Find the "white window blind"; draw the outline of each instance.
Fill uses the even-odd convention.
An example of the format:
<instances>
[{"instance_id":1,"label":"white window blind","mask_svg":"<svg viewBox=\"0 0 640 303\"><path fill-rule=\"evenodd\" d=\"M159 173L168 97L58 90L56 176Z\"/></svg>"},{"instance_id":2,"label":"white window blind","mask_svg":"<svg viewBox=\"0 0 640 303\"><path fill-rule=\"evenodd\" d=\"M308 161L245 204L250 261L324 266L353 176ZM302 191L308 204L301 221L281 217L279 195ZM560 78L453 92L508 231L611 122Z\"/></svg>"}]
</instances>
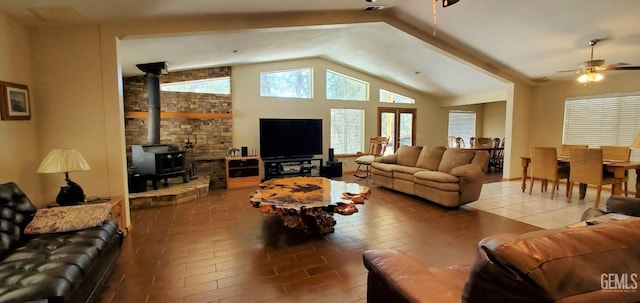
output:
<instances>
[{"instance_id":1,"label":"white window blind","mask_svg":"<svg viewBox=\"0 0 640 303\"><path fill-rule=\"evenodd\" d=\"M334 150L335 154L353 154L364 151L364 109L355 109L333 108L331 110L331 146Z\"/></svg>"},{"instance_id":2,"label":"white window blind","mask_svg":"<svg viewBox=\"0 0 640 303\"><path fill-rule=\"evenodd\" d=\"M450 111L449 113L448 136L462 137L467 144L470 138L475 136L476 114L475 112L467 111Z\"/></svg>"},{"instance_id":3,"label":"white window blind","mask_svg":"<svg viewBox=\"0 0 640 303\"><path fill-rule=\"evenodd\" d=\"M616 94L586 97L567 98L565 102L563 137L563 144L586 144L590 147L595 147L607 145L620 146L629 146L635 135L640 129L640 92L626 94ZM637 158L636 153L632 153L632 158Z\"/></svg>"}]
</instances>

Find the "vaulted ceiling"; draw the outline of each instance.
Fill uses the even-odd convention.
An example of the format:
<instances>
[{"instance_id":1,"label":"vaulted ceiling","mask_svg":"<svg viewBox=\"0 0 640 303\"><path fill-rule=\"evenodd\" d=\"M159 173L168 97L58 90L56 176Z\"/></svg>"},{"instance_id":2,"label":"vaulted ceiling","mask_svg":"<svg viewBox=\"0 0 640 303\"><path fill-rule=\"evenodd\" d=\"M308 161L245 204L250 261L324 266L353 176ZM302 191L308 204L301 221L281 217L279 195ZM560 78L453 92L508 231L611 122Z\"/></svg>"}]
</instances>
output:
<instances>
[{"instance_id":1,"label":"vaulted ceiling","mask_svg":"<svg viewBox=\"0 0 640 303\"><path fill-rule=\"evenodd\" d=\"M123 71L127 74L141 73L134 67L136 63L167 61L171 70L315 57L321 57L437 97L469 95L503 89L506 83L475 66L444 53L439 49L386 23L367 23L203 33L190 35L123 40L121 44ZM637 20L640 15L640 0L601 1L597 0L547 0L525 1L499 0L463 0L444 9L439 0L437 4L436 39L460 49L491 66L496 66L529 83L572 80L578 76L573 73L557 73L561 70L578 69L578 64L589 59L590 51L587 41L594 38L606 38L595 47L595 59L605 59L607 64L622 63L640 65L640 26ZM44 26L65 23L109 22L118 20L215 14L298 12L316 12L332 10L362 11L366 6L382 6L386 14L430 34L434 31L433 1L429 0L328 0L315 2L298 0L261 1L245 0L223 1L194 0L3 0L0 4L0 11L31 26ZM640 81L640 71L609 71L605 73L637 73Z\"/></svg>"}]
</instances>

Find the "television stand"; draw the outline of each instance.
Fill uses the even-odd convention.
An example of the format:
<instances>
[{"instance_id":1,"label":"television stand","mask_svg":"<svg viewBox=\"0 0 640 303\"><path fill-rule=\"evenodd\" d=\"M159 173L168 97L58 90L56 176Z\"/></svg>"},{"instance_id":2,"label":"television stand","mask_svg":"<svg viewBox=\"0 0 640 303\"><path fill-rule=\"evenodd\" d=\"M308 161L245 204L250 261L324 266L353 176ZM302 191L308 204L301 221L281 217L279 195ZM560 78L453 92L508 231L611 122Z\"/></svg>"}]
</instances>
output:
<instances>
[{"instance_id":1,"label":"television stand","mask_svg":"<svg viewBox=\"0 0 640 303\"><path fill-rule=\"evenodd\" d=\"M277 178L297 176L319 176L322 163L322 158L310 157L312 158L288 158L266 159L262 159L264 164L264 180L268 180L273 178Z\"/></svg>"}]
</instances>

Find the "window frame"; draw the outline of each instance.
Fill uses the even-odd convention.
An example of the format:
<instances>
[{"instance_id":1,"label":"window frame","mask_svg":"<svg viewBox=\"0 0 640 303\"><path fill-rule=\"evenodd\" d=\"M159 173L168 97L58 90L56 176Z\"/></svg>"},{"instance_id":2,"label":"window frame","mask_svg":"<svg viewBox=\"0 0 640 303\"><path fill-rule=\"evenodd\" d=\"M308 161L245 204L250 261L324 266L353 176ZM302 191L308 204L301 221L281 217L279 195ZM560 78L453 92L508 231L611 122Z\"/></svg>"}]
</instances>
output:
<instances>
[{"instance_id":1,"label":"window frame","mask_svg":"<svg viewBox=\"0 0 640 303\"><path fill-rule=\"evenodd\" d=\"M302 67L300 68L294 68L279 70L268 71L264 71L259 73L259 96L262 97L278 98L297 99L314 99L314 72L313 67ZM303 96L295 95L297 96L275 95L267 95L263 94L263 75L269 74L284 73L292 71L308 71L309 77L308 82L309 92L309 96Z\"/></svg>"},{"instance_id":2,"label":"window frame","mask_svg":"<svg viewBox=\"0 0 640 303\"><path fill-rule=\"evenodd\" d=\"M416 99L408 97L398 93L383 89L379 89L379 101L380 103L391 104L415 104ZM383 92L392 97L391 102L384 101L382 100ZM406 99L412 101L407 103L405 102L397 102L393 97L396 96L402 99Z\"/></svg>"},{"instance_id":3,"label":"window frame","mask_svg":"<svg viewBox=\"0 0 640 303\"><path fill-rule=\"evenodd\" d=\"M213 94L226 95L231 95L231 76L224 76L222 77L218 77L201 79L182 81L172 82L160 83L160 91L165 92L189 93ZM229 92L207 92L189 91L167 90L162 89L167 86L186 84L195 83L200 83L218 81L222 80L226 80L228 82Z\"/></svg>"},{"instance_id":4,"label":"window frame","mask_svg":"<svg viewBox=\"0 0 640 303\"><path fill-rule=\"evenodd\" d=\"M370 83L366 81L334 71L335 70L325 69L325 96L326 100L337 101L350 101L365 102L370 100ZM357 99L335 98L329 98L329 83L328 78L330 73L348 80L364 84L365 88L363 99Z\"/></svg>"}]
</instances>

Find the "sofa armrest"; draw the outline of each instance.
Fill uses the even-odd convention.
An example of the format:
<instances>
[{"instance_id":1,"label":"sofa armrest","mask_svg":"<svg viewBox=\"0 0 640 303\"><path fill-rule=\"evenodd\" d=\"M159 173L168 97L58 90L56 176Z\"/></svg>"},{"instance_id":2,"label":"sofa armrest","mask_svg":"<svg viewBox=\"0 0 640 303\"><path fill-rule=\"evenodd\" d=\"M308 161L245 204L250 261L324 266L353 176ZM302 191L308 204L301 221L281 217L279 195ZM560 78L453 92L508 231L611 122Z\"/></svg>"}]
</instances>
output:
<instances>
[{"instance_id":1,"label":"sofa armrest","mask_svg":"<svg viewBox=\"0 0 640 303\"><path fill-rule=\"evenodd\" d=\"M459 188L460 192L459 203L462 204L478 200L481 192L482 186L484 182L484 173L482 169L478 166L474 164L467 164L460 166L456 167L450 170L450 174L459 178Z\"/></svg>"},{"instance_id":2,"label":"sofa armrest","mask_svg":"<svg viewBox=\"0 0 640 303\"><path fill-rule=\"evenodd\" d=\"M610 196L606 203L607 212L614 213L618 213L636 217L640 217L640 198L620 196Z\"/></svg>"},{"instance_id":3,"label":"sofa armrest","mask_svg":"<svg viewBox=\"0 0 640 303\"><path fill-rule=\"evenodd\" d=\"M388 155L380 157L376 157L374 160L374 162L379 162L389 164L396 164L397 162L397 154L390 154L392 155Z\"/></svg>"},{"instance_id":4,"label":"sofa armrest","mask_svg":"<svg viewBox=\"0 0 640 303\"><path fill-rule=\"evenodd\" d=\"M405 253L397 250L385 249L383 250L368 250L363 253L363 260L365 267L369 270L367 290L367 303L380 302L460 302L462 287L468 273L468 267L455 267L442 269L438 271L442 275L437 275L423 264Z\"/></svg>"}]
</instances>

